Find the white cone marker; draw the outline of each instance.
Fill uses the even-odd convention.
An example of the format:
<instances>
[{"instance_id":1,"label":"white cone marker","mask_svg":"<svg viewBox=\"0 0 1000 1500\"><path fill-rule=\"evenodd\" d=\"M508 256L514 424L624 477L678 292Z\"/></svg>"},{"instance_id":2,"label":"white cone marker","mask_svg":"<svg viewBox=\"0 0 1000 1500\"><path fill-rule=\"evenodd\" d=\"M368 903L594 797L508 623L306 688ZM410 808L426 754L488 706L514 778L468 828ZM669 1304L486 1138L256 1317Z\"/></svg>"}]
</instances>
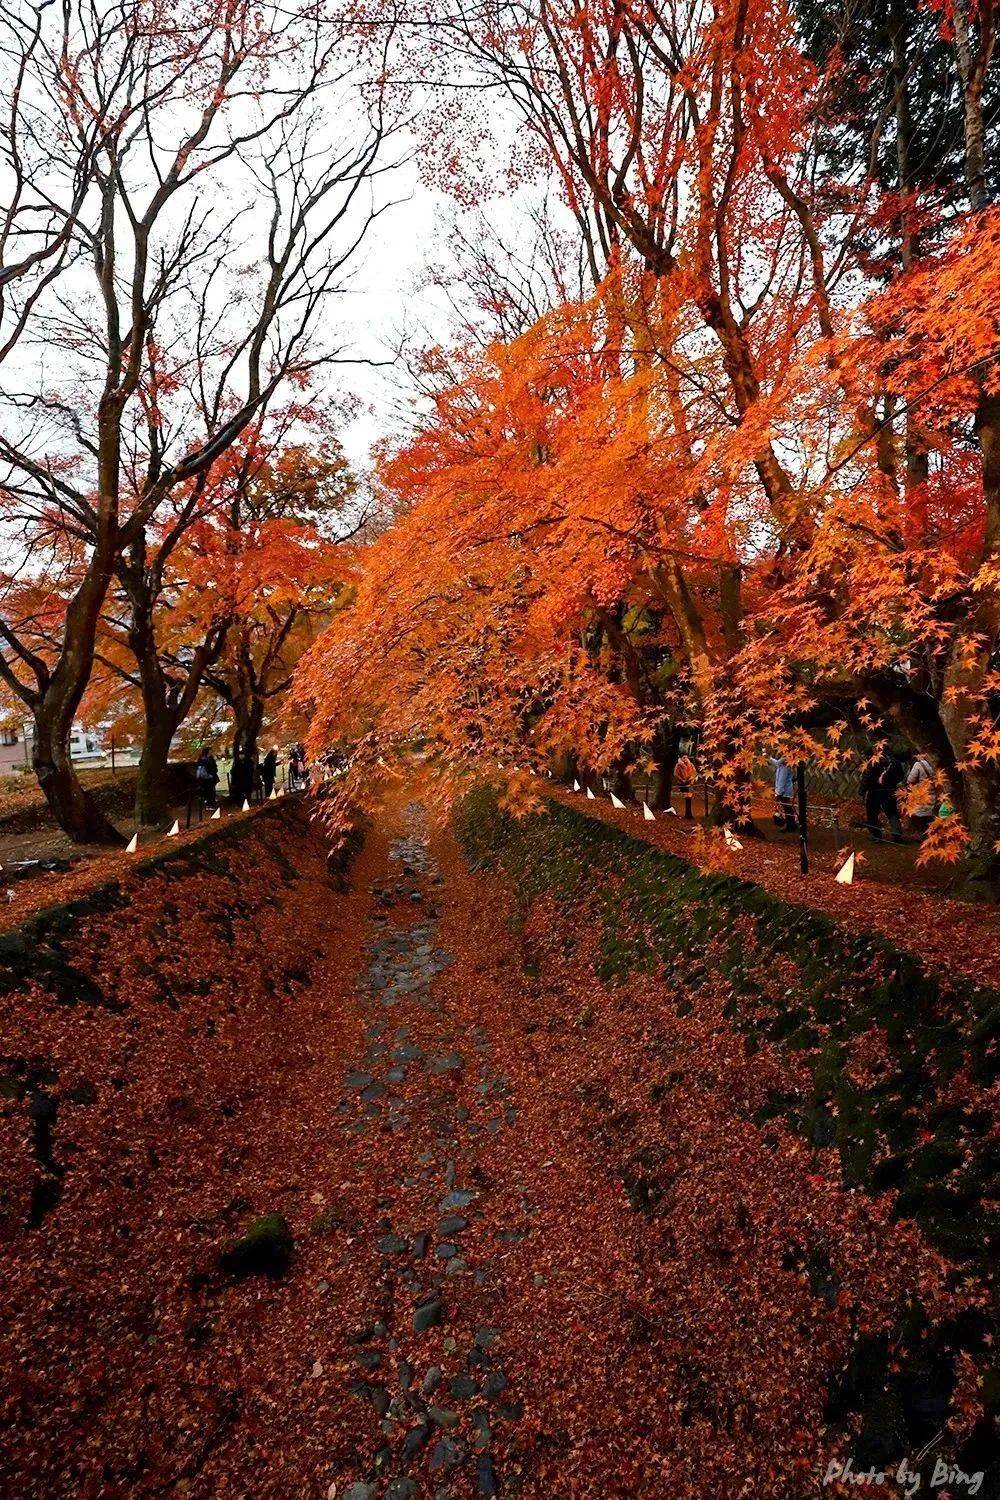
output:
<instances>
[{"instance_id":1,"label":"white cone marker","mask_svg":"<svg viewBox=\"0 0 1000 1500\"><path fill-rule=\"evenodd\" d=\"M215 811L211 815L211 820L217 820L221 818L221 807L216 807Z\"/></svg>"},{"instance_id":2,"label":"white cone marker","mask_svg":"<svg viewBox=\"0 0 1000 1500\"><path fill-rule=\"evenodd\" d=\"M624 810L625 804L612 792L610 795L610 799L613 807L620 810Z\"/></svg>"},{"instance_id":3,"label":"white cone marker","mask_svg":"<svg viewBox=\"0 0 1000 1500\"><path fill-rule=\"evenodd\" d=\"M167 837L173 837L178 835L180 831L179 825L179 821L175 820L171 828L168 830Z\"/></svg>"},{"instance_id":4,"label":"white cone marker","mask_svg":"<svg viewBox=\"0 0 1000 1500\"><path fill-rule=\"evenodd\" d=\"M582 790L581 786L577 780L574 780L572 788L574 792L578 793Z\"/></svg>"},{"instance_id":5,"label":"white cone marker","mask_svg":"<svg viewBox=\"0 0 1000 1500\"><path fill-rule=\"evenodd\" d=\"M242 807L242 811L246 812L250 811L250 805L248 799L245 799Z\"/></svg>"},{"instance_id":6,"label":"white cone marker","mask_svg":"<svg viewBox=\"0 0 1000 1500\"><path fill-rule=\"evenodd\" d=\"M276 800L278 796L278 791L276 787L274 787L271 792L269 796L269 800Z\"/></svg>"},{"instance_id":7,"label":"white cone marker","mask_svg":"<svg viewBox=\"0 0 1000 1500\"><path fill-rule=\"evenodd\" d=\"M645 800L642 803L644 821L655 821L655 816Z\"/></svg>"},{"instance_id":8,"label":"white cone marker","mask_svg":"<svg viewBox=\"0 0 1000 1500\"><path fill-rule=\"evenodd\" d=\"M136 853L138 846L138 836L136 832L127 844L125 852L128 853Z\"/></svg>"},{"instance_id":9,"label":"white cone marker","mask_svg":"<svg viewBox=\"0 0 1000 1500\"><path fill-rule=\"evenodd\" d=\"M846 860L835 876L836 882L847 885L852 885L854 877L856 860L855 852L851 851Z\"/></svg>"},{"instance_id":10,"label":"white cone marker","mask_svg":"<svg viewBox=\"0 0 1000 1500\"><path fill-rule=\"evenodd\" d=\"M596 800L595 794L592 790L588 784L586 791L586 796L588 800Z\"/></svg>"},{"instance_id":11,"label":"white cone marker","mask_svg":"<svg viewBox=\"0 0 1000 1500\"><path fill-rule=\"evenodd\" d=\"M742 850L743 846L728 826L724 828L724 836L727 846L734 851Z\"/></svg>"}]
</instances>

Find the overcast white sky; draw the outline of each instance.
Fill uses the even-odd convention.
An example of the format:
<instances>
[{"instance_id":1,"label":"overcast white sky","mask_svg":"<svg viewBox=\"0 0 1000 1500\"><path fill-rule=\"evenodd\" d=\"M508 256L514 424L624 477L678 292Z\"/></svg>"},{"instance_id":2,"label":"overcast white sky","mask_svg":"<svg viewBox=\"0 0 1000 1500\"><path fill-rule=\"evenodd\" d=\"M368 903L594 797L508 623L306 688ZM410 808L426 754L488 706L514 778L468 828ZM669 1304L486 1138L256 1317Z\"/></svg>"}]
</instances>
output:
<instances>
[{"instance_id":1,"label":"overcast white sky","mask_svg":"<svg viewBox=\"0 0 1000 1500\"><path fill-rule=\"evenodd\" d=\"M417 163L413 160L380 184L380 191L388 191L396 201L372 228L359 254L350 289L330 311L341 331L344 356L354 351L365 359L388 360L399 331L417 320L435 325L435 336L446 336L446 314L420 286L422 274L431 260L440 259L442 236L454 212L450 199L423 183ZM330 382L358 398L358 413L342 432L342 442L351 464L360 469L367 464L373 443L394 429L393 407L403 376L396 368L375 369L362 364L342 367L331 373Z\"/></svg>"},{"instance_id":2,"label":"overcast white sky","mask_svg":"<svg viewBox=\"0 0 1000 1500\"><path fill-rule=\"evenodd\" d=\"M426 144L418 117L412 135L394 138L388 149L411 157L397 170L377 180L376 201L396 200L372 227L357 259L350 290L330 313L341 331L344 356L352 349L365 358L388 360L401 331L407 332L414 350L438 341L446 345L454 332L455 316L443 293L425 284L429 266L453 265L446 239L459 211L454 198L431 183L436 175L433 165L421 159ZM368 464L373 443L383 437L403 434L402 414L415 415L405 371L397 367L375 369L360 365L332 372L331 385L353 393L359 401L359 412L342 430L341 439L350 462L359 470ZM517 241L526 205L538 185L524 183L516 190L509 189L503 164L513 149L519 123L498 103L492 114L490 138L479 145L477 169L483 174L476 198L481 212L503 227L504 239Z\"/></svg>"}]
</instances>

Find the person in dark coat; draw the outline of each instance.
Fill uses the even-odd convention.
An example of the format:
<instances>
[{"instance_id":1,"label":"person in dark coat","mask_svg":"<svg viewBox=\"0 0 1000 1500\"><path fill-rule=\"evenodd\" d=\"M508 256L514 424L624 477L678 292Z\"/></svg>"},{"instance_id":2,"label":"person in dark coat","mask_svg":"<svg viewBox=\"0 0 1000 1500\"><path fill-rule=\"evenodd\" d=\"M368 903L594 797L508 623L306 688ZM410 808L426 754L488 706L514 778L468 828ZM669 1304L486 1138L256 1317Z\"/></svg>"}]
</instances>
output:
<instances>
[{"instance_id":1,"label":"person in dark coat","mask_svg":"<svg viewBox=\"0 0 1000 1500\"><path fill-rule=\"evenodd\" d=\"M261 764L260 771L264 794L265 798L270 798L275 784L278 760L276 750L272 747L266 754Z\"/></svg>"},{"instance_id":2,"label":"person in dark coat","mask_svg":"<svg viewBox=\"0 0 1000 1500\"><path fill-rule=\"evenodd\" d=\"M251 799L255 778L255 769L253 759L245 750L238 750L234 759L230 775L230 794L233 801L240 804Z\"/></svg>"},{"instance_id":3,"label":"person in dark coat","mask_svg":"<svg viewBox=\"0 0 1000 1500\"><path fill-rule=\"evenodd\" d=\"M219 779L219 774L216 760L210 748L206 747L201 750L196 766L196 783L198 791L206 804L212 807L216 806L216 789Z\"/></svg>"},{"instance_id":4,"label":"person in dark coat","mask_svg":"<svg viewBox=\"0 0 1000 1500\"><path fill-rule=\"evenodd\" d=\"M309 774L303 745L295 745L291 751L289 761L289 790L304 790L308 788Z\"/></svg>"},{"instance_id":5,"label":"person in dark coat","mask_svg":"<svg viewBox=\"0 0 1000 1500\"><path fill-rule=\"evenodd\" d=\"M866 824L871 838L881 841L882 835L881 817L885 816L893 841L902 843L902 831L896 794L904 779L905 771L902 758L884 748L867 764L860 781L859 791L864 800Z\"/></svg>"}]
</instances>

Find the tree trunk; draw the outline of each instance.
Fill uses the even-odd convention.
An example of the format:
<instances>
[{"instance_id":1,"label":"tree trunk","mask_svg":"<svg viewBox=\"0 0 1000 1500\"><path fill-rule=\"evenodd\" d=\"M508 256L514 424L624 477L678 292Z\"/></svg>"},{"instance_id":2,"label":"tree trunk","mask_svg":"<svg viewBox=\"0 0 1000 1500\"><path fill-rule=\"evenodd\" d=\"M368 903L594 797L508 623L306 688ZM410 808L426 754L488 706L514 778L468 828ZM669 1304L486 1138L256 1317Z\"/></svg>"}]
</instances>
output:
<instances>
[{"instance_id":1,"label":"tree trunk","mask_svg":"<svg viewBox=\"0 0 1000 1500\"><path fill-rule=\"evenodd\" d=\"M145 715L145 732L138 770L135 806L136 820L143 826L154 826L164 821L170 812L170 803L168 783L169 767L169 754L174 732L173 716L164 704L147 702L144 693Z\"/></svg>"},{"instance_id":2,"label":"tree trunk","mask_svg":"<svg viewBox=\"0 0 1000 1500\"><path fill-rule=\"evenodd\" d=\"M264 700L256 695L240 700L234 705L234 718L233 758L242 753L248 754L255 763L258 756L258 740L264 719Z\"/></svg>"},{"instance_id":3,"label":"tree trunk","mask_svg":"<svg viewBox=\"0 0 1000 1500\"><path fill-rule=\"evenodd\" d=\"M608 778L609 788L619 799L628 803L634 801L634 791L629 770L625 761L618 761L610 770Z\"/></svg>"},{"instance_id":4,"label":"tree trunk","mask_svg":"<svg viewBox=\"0 0 1000 1500\"><path fill-rule=\"evenodd\" d=\"M970 24L970 8L968 0L956 0L952 12L956 54L963 95L963 114L965 174L970 209L978 213L987 206L989 199L986 174L985 127L983 112L983 81L990 54L974 55L974 44Z\"/></svg>"},{"instance_id":5,"label":"tree trunk","mask_svg":"<svg viewBox=\"0 0 1000 1500\"><path fill-rule=\"evenodd\" d=\"M679 757L680 731L676 726L669 726L658 731L652 744L652 756L656 772L651 806L658 810L665 809L671 805L674 768Z\"/></svg>"},{"instance_id":6,"label":"tree trunk","mask_svg":"<svg viewBox=\"0 0 1000 1500\"><path fill-rule=\"evenodd\" d=\"M988 688L991 669L1000 646L1000 589L989 576L976 592L965 627L956 635L942 693L941 718L962 773L964 817L972 840L968 870L972 888L995 899L1000 892L1000 769L995 761L976 756L972 742L993 714ZM981 563L985 569L995 568L1000 559L1000 395L983 394L974 422L982 453L985 526Z\"/></svg>"},{"instance_id":7,"label":"tree trunk","mask_svg":"<svg viewBox=\"0 0 1000 1500\"><path fill-rule=\"evenodd\" d=\"M67 609L62 650L58 663L33 705L34 731L32 764L40 786L59 825L74 843L94 843L118 846L125 840L83 787L73 767L69 748L73 722L91 674L98 617L107 591L111 571L105 557L95 550L88 571Z\"/></svg>"},{"instance_id":8,"label":"tree trunk","mask_svg":"<svg viewBox=\"0 0 1000 1500\"><path fill-rule=\"evenodd\" d=\"M124 839L80 782L72 762L69 747L75 705L54 696L50 691L35 710L32 764L40 786L59 825L74 843L121 845Z\"/></svg>"},{"instance_id":9,"label":"tree trunk","mask_svg":"<svg viewBox=\"0 0 1000 1500\"><path fill-rule=\"evenodd\" d=\"M971 843L965 865L965 878L960 886L964 894L988 901L1000 901L1000 852L997 847L1000 837L1000 777L991 771L973 770L965 773L963 814L971 836Z\"/></svg>"},{"instance_id":10,"label":"tree trunk","mask_svg":"<svg viewBox=\"0 0 1000 1500\"><path fill-rule=\"evenodd\" d=\"M160 665L150 611L141 607L133 597L133 616L129 636L129 644L139 670L145 725L143 745L138 770L135 807L136 821L143 826L154 826L162 822L169 812L167 782L170 746L177 726L177 717L169 701L169 686Z\"/></svg>"}]
</instances>

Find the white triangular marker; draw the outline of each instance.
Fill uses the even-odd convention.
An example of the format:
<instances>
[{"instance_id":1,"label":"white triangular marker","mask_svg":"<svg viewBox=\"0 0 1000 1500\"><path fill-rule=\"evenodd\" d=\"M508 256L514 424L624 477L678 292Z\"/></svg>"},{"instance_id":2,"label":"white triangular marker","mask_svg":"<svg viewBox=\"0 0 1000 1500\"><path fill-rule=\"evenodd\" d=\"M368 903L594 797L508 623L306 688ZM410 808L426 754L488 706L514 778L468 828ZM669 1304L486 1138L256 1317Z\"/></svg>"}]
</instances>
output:
<instances>
[{"instance_id":1,"label":"white triangular marker","mask_svg":"<svg viewBox=\"0 0 1000 1500\"><path fill-rule=\"evenodd\" d=\"M856 859L855 853L853 850L847 858L835 877L836 882L842 884L849 885L853 883Z\"/></svg>"},{"instance_id":2,"label":"white triangular marker","mask_svg":"<svg viewBox=\"0 0 1000 1500\"><path fill-rule=\"evenodd\" d=\"M173 837L178 835L180 831L179 825L179 821L175 820L172 826L169 830L166 836L169 837Z\"/></svg>"},{"instance_id":3,"label":"white triangular marker","mask_svg":"<svg viewBox=\"0 0 1000 1500\"><path fill-rule=\"evenodd\" d=\"M655 815L644 799L642 804L643 810L643 816L645 821L655 821Z\"/></svg>"},{"instance_id":4,"label":"white triangular marker","mask_svg":"<svg viewBox=\"0 0 1000 1500\"><path fill-rule=\"evenodd\" d=\"M572 788L574 792L579 793L582 789L578 781L574 780Z\"/></svg>"},{"instance_id":5,"label":"white triangular marker","mask_svg":"<svg viewBox=\"0 0 1000 1500\"><path fill-rule=\"evenodd\" d=\"M620 810L624 810L625 804L612 792L610 795L612 806Z\"/></svg>"},{"instance_id":6,"label":"white triangular marker","mask_svg":"<svg viewBox=\"0 0 1000 1500\"><path fill-rule=\"evenodd\" d=\"M216 820L221 818L221 807L216 807L215 811L211 815L211 820Z\"/></svg>"},{"instance_id":7,"label":"white triangular marker","mask_svg":"<svg viewBox=\"0 0 1000 1500\"><path fill-rule=\"evenodd\" d=\"M588 785L586 791L586 796L588 800L596 800L595 795L592 790Z\"/></svg>"},{"instance_id":8,"label":"white triangular marker","mask_svg":"<svg viewBox=\"0 0 1000 1500\"><path fill-rule=\"evenodd\" d=\"M276 800L279 794L276 787L272 789L268 800Z\"/></svg>"},{"instance_id":9,"label":"white triangular marker","mask_svg":"<svg viewBox=\"0 0 1000 1500\"><path fill-rule=\"evenodd\" d=\"M245 799L241 810L245 812L250 811L250 805L248 799Z\"/></svg>"},{"instance_id":10,"label":"white triangular marker","mask_svg":"<svg viewBox=\"0 0 1000 1500\"><path fill-rule=\"evenodd\" d=\"M727 826L724 830L724 836L727 846L734 851L742 850L743 846L733 833L731 829Z\"/></svg>"},{"instance_id":11,"label":"white triangular marker","mask_svg":"<svg viewBox=\"0 0 1000 1500\"><path fill-rule=\"evenodd\" d=\"M136 832L127 844L125 852L128 853L136 853L138 846L138 836Z\"/></svg>"},{"instance_id":12,"label":"white triangular marker","mask_svg":"<svg viewBox=\"0 0 1000 1500\"><path fill-rule=\"evenodd\" d=\"M664 813L667 815L677 816L676 809L672 806L667 807L669 808L664 809Z\"/></svg>"}]
</instances>

